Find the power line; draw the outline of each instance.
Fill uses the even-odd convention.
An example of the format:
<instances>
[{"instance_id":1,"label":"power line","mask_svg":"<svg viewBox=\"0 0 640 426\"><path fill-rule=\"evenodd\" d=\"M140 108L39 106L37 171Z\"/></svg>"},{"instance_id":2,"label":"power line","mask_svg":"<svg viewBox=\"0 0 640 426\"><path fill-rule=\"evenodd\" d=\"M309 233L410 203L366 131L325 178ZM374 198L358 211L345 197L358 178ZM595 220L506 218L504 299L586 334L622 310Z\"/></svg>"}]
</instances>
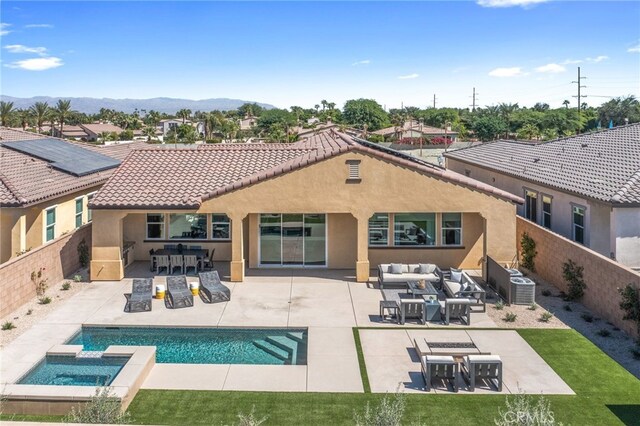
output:
<instances>
[{"instance_id":1,"label":"power line","mask_svg":"<svg viewBox=\"0 0 640 426\"><path fill-rule=\"evenodd\" d=\"M474 86L473 90L472 101L472 105L470 105L472 108L472 112L474 112L475 111L477 102L476 103L478 93L476 93L476 89Z\"/></svg>"},{"instance_id":2,"label":"power line","mask_svg":"<svg viewBox=\"0 0 640 426\"><path fill-rule=\"evenodd\" d=\"M572 81L572 84L577 84L577 96L572 96L577 98L578 104L578 113L580 113L581 109L581 99L582 97L586 97L586 95L581 95L581 88L586 88L587 86L581 84L581 80L586 79L586 77L581 77L581 68L577 66L577 70L578 76L577 81Z\"/></svg>"},{"instance_id":3,"label":"power line","mask_svg":"<svg viewBox=\"0 0 640 426\"><path fill-rule=\"evenodd\" d=\"M436 106L436 94L434 94L433 97L433 107L435 110Z\"/></svg>"}]
</instances>

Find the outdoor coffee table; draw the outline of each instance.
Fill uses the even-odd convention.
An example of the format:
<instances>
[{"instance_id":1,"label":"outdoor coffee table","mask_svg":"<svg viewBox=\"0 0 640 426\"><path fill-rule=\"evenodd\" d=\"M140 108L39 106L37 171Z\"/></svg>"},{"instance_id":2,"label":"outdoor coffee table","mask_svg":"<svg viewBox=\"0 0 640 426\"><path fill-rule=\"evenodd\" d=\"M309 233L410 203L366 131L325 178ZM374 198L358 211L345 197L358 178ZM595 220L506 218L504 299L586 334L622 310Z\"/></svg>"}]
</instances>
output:
<instances>
[{"instance_id":1,"label":"outdoor coffee table","mask_svg":"<svg viewBox=\"0 0 640 426\"><path fill-rule=\"evenodd\" d=\"M415 299L421 296L437 296L438 292L433 285L433 284L427 281L424 288L420 288L418 285L418 281L407 281L407 291L412 294Z\"/></svg>"}]
</instances>

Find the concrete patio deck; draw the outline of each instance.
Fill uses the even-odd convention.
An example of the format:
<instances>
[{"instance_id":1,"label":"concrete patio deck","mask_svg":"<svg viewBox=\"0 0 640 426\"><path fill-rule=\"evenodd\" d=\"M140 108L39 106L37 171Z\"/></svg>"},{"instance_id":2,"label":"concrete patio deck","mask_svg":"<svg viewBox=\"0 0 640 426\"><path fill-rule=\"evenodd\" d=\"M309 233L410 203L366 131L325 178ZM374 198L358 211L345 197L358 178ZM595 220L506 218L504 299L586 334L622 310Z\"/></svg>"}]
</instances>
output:
<instances>
[{"instance_id":1,"label":"concrete patio deck","mask_svg":"<svg viewBox=\"0 0 640 426\"><path fill-rule=\"evenodd\" d=\"M362 330L364 352L373 392L394 391L400 381L409 392L423 388L419 365L410 348L412 333L465 331L462 325L421 324L408 322L402 329L395 323L379 322L378 309L382 295L375 285L355 282L355 271L317 270L248 270L244 283L227 283L228 265L216 265L232 294L231 302L208 305L196 297L194 307L174 310L165 308L163 301L154 299L152 312L130 314L123 311L125 300L122 294L131 291L131 278L153 276L146 263L137 263L127 269L126 278L118 282L93 282L55 309L50 315L17 338L0 352L0 381L6 383L15 382L45 355L48 349L67 340L84 325L101 325L211 327L309 327L308 365L293 366L156 364L141 388L159 389L339 392L363 392L352 327L384 327L390 330ZM505 362L525 365L515 376L507 363L505 370L505 392L513 391L520 380L522 389L536 393L572 393L528 345L513 332L492 335L477 331L467 331L479 342L492 348L490 352L504 355ZM472 327L495 328L495 324L485 313L473 313ZM153 277L156 284L165 282L166 276ZM197 277L191 275L187 281L197 281Z\"/></svg>"}]
</instances>

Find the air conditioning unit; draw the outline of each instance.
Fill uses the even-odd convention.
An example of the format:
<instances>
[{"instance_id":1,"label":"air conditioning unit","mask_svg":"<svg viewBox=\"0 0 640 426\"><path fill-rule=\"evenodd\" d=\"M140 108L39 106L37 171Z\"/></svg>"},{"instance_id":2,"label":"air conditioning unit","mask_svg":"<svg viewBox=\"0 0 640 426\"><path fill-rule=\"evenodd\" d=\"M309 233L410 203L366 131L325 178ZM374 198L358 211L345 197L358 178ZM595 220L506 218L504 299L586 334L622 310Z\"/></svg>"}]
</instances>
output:
<instances>
[{"instance_id":1,"label":"air conditioning unit","mask_svg":"<svg viewBox=\"0 0 640 426\"><path fill-rule=\"evenodd\" d=\"M524 305L529 305L535 303L535 282L529 278L523 277L513 276L510 281L511 283L511 303L515 304Z\"/></svg>"}]
</instances>

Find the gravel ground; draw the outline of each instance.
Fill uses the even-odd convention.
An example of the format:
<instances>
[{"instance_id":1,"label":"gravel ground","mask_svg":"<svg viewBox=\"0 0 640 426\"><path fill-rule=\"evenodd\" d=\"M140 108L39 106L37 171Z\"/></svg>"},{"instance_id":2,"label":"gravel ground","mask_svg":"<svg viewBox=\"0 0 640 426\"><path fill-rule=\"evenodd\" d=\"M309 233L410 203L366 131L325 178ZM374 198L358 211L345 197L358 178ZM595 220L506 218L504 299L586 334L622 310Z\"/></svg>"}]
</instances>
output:
<instances>
[{"instance_id":1,"label":"gravel ground","mask_svg":"<svg viewBox=\"0 0 640 426\"><path fill-rule=\"evenodd\" d=\"M43 319L62 302L68 299L82 289L83 285L87 283L87 270L81 270L76 273L82 276L82 281L76 282L72 279L66 279L59 282L54 285L50 285L46 292L46 296L51 297L51 303L44 305L40 304L37 297L33 299L15 311L0 320L0 323L11 322L16 328L0 331L0 348L2 348L11 342L32 326ZM67 281L71 283L71 288L68 290L62 290L62 284Z\"/></svg>"},{"instance_id":2,"label":"gravel ground","mask_svg":"<svg viewBox=\"0 0 640 426\"><path fill-rule=\"evenodd\" d=\"M487 313L499 327L508 328L572 328L579 332L633 374L640 379L640 359L635 359L632 352L633 348L640 353L640 348L631 337L604 319L599 318L579 302L567 302L563 300L558 289L533 274L528 276L536 282L536 294L537 310L530 310L528 306L516 305L506 306L501 310L495 309L495 304L498 299L493 292L489 291L487 303ZM540 321L540 315L546 311L555 315L549 322ZM508 322L504 320L506 312L513 312L518 316L514 322ZM550 294L546 296L541 293Z\"/></svg>"}]
</instances>

